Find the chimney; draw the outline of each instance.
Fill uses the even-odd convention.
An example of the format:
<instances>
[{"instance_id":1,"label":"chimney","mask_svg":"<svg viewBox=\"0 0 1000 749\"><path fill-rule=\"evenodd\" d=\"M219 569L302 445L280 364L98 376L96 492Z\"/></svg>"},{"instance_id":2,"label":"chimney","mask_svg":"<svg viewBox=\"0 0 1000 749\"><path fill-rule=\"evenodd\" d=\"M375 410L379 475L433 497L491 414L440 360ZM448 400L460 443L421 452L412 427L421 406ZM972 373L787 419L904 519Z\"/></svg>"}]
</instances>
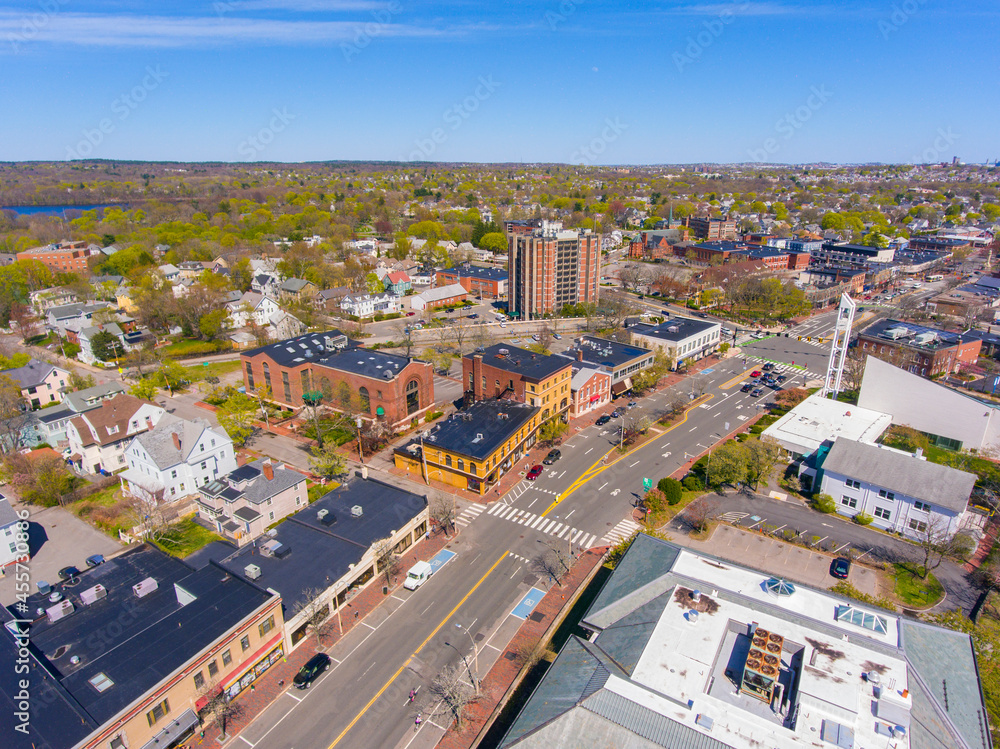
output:
<instances>
[{"instance_id":1,"label":"chimney","mask_svg":"<svg viewBox=\"0 0 1000 749\"><path fill-rule=\"evenodd\" d=\"M172 435L174 447L180 452L181 447L181 443L179 435L175 431Z\"/></svg>"},{"instance_id":2,"label":"chimney","mask_svg":"<svg viewBox=\"0 0 1000 749\"><path fill-rule=\"evenodd\" d=\"M266 460L263 464L262 469L263 475L267 481L272 481L274 478L274 471L273 466L270 460Z\"/></svg>"},{"instance_id":3,"label":"chimney","mask_svg":"<svg viewBox=\"0 0 1000 749\"><path fill-rule=\"evenodd\" d=\"M582 348L577 350L577 361L582 362L583 360L583 353Z\"/></svg>"}]
</instances>

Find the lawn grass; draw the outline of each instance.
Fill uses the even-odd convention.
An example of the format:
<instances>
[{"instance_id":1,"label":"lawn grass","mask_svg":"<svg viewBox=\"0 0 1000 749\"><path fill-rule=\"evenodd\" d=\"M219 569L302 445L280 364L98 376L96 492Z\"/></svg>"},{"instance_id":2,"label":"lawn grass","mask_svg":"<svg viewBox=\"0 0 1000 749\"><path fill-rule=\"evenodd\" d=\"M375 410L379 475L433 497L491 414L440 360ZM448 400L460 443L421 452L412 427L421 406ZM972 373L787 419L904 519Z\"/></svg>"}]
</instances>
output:
<instances>
[{"instance_id":1,"label":"lawn grass","mask_svg":"<svg viewBox=\"0 0 1000 749\"><path fill-rule=\"evenodd\" d=\"M933 575L929 573L926 580L922 579L917 572L915 566L903 563L893 564L894 594L905 605L917 608L926 608L938 602L943 596L943 587Z\"/></svg>"},{"instance_id":2,"label":"lawn grass","mask_svg":"<svg viewBox=\"0 0 1000 749\"><path fill-rule=\"evenodd\" d=\"M338 487L340 484L335 481L328 481L325 485L317 483L308 486L307 493L308 501L310 504L321 498Z\"/></svg>"},{"instance_id":3,"label":"lawn grass","mask_svg":"<svg viewBox=\"0 0 1000 749\"><path fill-rule=\"evenodd\" d=\"M216 354L233 350L231 345L223 341L205 341L185 339L156 349L165 356L177 358Z\"/></svg>"},{"instance_id":4,"label":"lawn grass","mask_svg":"<svg viewBox=\"0 0 1000 749\"><path fill-rule=\"evenodd\" d=\"M134 517L131 509L125 501L120 497L120 485L114 484L84 498L68 504L68 508L73 514L118 540L120 531L128 531L134 524Z\"/></svg>"},{"instance_id":5,"label":"lawn grass","mask_svg":"<svg viewBox=\"0 0 1000 749\"><path fill-rule=\"evenodd\" d=\"M176 557L183 558L202 548L212 542L223 540L218 535L197 524L193 517L188 517L171 526L159 539L153 542L156 546L166 553Z\"/></svg>"},{"instance_id":6,"label":"lawn grass","mask_svg":"<svg viewBox=\"0 0 1000 749\"><path fill-rule=\"evenodd\" d=\"M655 528L662 528L684 509L695 500L707 493L705 490L692 491L686 490L682 490L681 500L674 506L666 505L661 511L652 513L646 517L646 524Z\"/></svg>"},{"instance_id":7,"label":"lawn grass","mask_svg":"<svg viewBox=\"0 0 1000 749\"><path fill-rule=\"evenodd\" d=\"M217 378L221 378L239 370L241 365L239 360L230 361L214 362L203 364L192 365L185 368L186 373L185 377L192 382L200 381L212 376Z\"/></svg>"}]
</instances>

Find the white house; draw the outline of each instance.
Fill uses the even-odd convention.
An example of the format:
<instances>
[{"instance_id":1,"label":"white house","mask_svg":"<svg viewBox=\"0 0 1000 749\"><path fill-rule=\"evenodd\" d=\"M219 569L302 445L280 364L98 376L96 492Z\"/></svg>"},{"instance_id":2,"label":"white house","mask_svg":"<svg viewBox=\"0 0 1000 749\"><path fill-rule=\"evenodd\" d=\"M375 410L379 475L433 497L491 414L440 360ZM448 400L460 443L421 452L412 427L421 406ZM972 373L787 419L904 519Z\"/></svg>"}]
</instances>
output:
<instances>
[{"instance_id":1,"label":"white house","mask_svg":"<svg viewBox=\"0 0 1000 749\"><path fill-rule=\"evenodd\" d=\"M223 428L210 426L207 421L200 419L188 421L168 414L153 429L137 436L126 448L127 470L121 474L123 488L140 496L150 497L162 492L163 501L174 501L194 493L211 481L236 469L237 465L232 441Z\"/></svg>"},{"instance_id":2,"label":"white house","mask_svg":"<svg viewBox=\"0 0 1000 749\"><path fill-rule=\"evenodd\" d=\"M69 443L70 459L78 470L86 473L113 472L121 469L126 465L125 450L136 435L154 428L166 412L163 408L123 393L102 402L100 406L80 414L71 419L67 427L67 436Z\"/></svg>"},{"instance_id":3,"label":"white house","mask_svg":"<svg viewBox=\"0 0 1000 749\"><path fill-rule=\"evenodd\" d=\"M26 521L22 529L20 520L15 510L11 507L9 502L4 496L0 494L0 569L7 567L22 557L28 558L29 553L27 527Z\"/></svg>"},{"instance_id":4,"label":"white house","mask_svg":"<svg viewBox=\"0 0 1000 749\"><path fill-rule=\"evenodd\" d=\"M258 326L264 326L268 324L271 317L280 311L278 303L272 297L253 291L247 291L238 301L226 303L226 307L233 328L241 328L247 326L252 319Z\"/></svg>"},{"instance_id":5,"label":"white house","mask_svg":"<svg viewBox=\"0 0 1000 749\"><path fill-rule=\"evenodd\" d=\"M821 465L820 491L833 497L839 513L851 517L863 512L873 517L873 526L915 538L926 538L929 532L935 538L949 538L962 528L967 518L969 498L977 479L976 475L927 461L919 453L911 454L881 445L867 444L840 437L833 444Z\"/></svg>"},{"instance_id":6,"label":"white house","mask_svg":"<svg viewBox=\"0 0 1000 749\"><path fill-rule=\"evenodd\" d=\"M371 294L348 294L341 301L341 309L349 314L361 318L370 317L379 312L386 313L393 313L399 311L399 298L389 293Z\"/></svg>"}]
</instances>

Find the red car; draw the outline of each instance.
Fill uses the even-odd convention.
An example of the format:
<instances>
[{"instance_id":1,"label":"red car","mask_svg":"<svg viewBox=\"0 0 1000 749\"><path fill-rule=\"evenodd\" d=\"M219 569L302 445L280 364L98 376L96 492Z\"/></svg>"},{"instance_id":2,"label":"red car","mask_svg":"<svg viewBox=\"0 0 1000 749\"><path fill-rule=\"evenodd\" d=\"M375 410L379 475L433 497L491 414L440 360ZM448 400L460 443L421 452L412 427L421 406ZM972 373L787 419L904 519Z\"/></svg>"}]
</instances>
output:
<instances>
[{"instance_id":1,"label":"red car","mask_svg":"<svg viewBox=\"0 0 1000 749\"><path fill-rule=\"evenodd\" d=\"M753 378L758 378L762 376L762 372L759 370L755 370L749 375Z\"/></svg>"},{"instance_id":2,"label":"red car","mask_svg":"<svg viewBox=\"0 0 1000 749\"><path fill-rule=\"evenodd\" d=\"M415 314L415 312L414 312L410 311L412 312L407 312L406 315L407 317L414 316Z\"/></svg>"},{"instance_id":3,"label":"red car","mask_svg":"<svg viewBox=\"0 0 1000 749\"><path fill-rule=\"evenodd\" d=\"M526 480L534 480L538 478L544 470L543 466L539 464L532 467L526 475Z\"/></svg>"}]
</instances>

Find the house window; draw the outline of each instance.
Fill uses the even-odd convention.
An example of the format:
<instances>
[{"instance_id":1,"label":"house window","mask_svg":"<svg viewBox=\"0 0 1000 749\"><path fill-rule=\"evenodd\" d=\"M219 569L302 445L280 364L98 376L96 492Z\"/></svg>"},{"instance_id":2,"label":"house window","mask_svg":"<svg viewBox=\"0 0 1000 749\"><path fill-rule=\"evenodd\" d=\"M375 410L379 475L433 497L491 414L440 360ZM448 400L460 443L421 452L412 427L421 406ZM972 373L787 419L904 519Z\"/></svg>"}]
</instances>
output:
<instances>
[{"instance_id":1,"label":"house window","mask_svg":"<svg viewBox=\"0 0 1000 749\"><path fill-rule=\"evenodd\" d=\"M267 619L260 623L258 628L261 639L269 632L274 628L274 616L272 615Z\"/></svg>"},{"instance_id":2,"label":"house window","mask_svg":"<svg viewBox=\"0 0 1000 749\"><path fill-rule=\"evenodd\" d=\"M885 498L890 500L894 500L895 496L893 492L890 492L886 490L882 489L883 490L879 490L879 497Z\"/></svg>"},{"instance_id":3,"label":"house window","mask_svg":"<svg viewBox=\"0 0 1000 749\"><path fill-rule=\"evenodd\" d=\"M290 403L291 401L290 385L287 371L282 371L282 381L285 400L286 402Z\"/></svg>"},{"instance_id":4,"label":"house window","mask_svg":"<svg viewBox=\"0 0 1000 749\"><path fill-rule=\"evenodd\" d=\"M919 533L924 533L927 528L927 522L919 521L915 519L909 519L909 527L910 529Z\"/></svg>"},{"instance_id":5,"label":"house window","mask_svg":"<svg viewBox=\"0 0 1000 749\"><path fill-rule=\"evenodd\" d=\"M203 673L199 671L195 673L193 679L195 688L200 690L204 686L205 680Z\"/></svg>"},{"instance_id":6,"label":"house window","mask_svg":"<svg viewBox=\"0 0 1000 749\"><path fill-rule=\"evenodd\" d=\"M222 658L223 666L228 666L232 661L231 651L228 649L222 652Z\"/></svg>"},{"instance_id":7,"label":"house window","mask_svg":"<svg viewBox=\"0 0 1000 749\"><path fill-rule=\"evenodd\" d=\"M360 410L367 414L371 412L370 403L370 397L368 389L362 386L359 390L360 406Z\"/></svg>"},{"instance_id":8,"label":"house window","mask_svg":"<svg viewBox=\"0 0 1000 749\"><path fill-rule=\"evenodd\" d=\"M841 503L846 506L850 508L856 508L857 504L857 499L852 497L842 496Z\"/></svg>"},{"instance_id":9,"label":"house window","mask_svg":"<svg viewBox=\"0 0 1000 749\"><path fill-rule=\"evenodd\" d=\"M152 726L159 720L169 713L169 706L168 701L165 699L155 706L146 715L149 725Z\"/></svg>"},{"instance_id":10,"label":"house window","mask_svg":"<svg viewBox=\"0 0 1000 749\"><path fill-rule=\"evenodd\" d=\"M172 470L171 473L171 477L172 479L176 479L177 477L177 472L176 470Z\"/></svg>"},{"instance_id":11,"label":"house window","mask_svg":"<svg viewBox=\"0 0 1000 749\"><path fill-rule=\"evenodd\" d=\"M891 512L889 509L876 507L874 511L874 517L879 518L889 521L891 517Z\"/></svg>"},{"instance_id":12,"label":"house window","mask_svg":"<svg viewBox=\"0 0 1000 749\"><path fill-rule=\"evenodd\" d=\"M208 672L210 677L216 676L219 670L217 662L214 659L208 663Z\"/></svg>"},{"instance_id":13,"label":"house window","mask_svg":"<svg viewBox=\"0 0 1000 749\"><path fill-rule=\"evenodd\" d=\"M919 501L914 501L914 509L920 511L925 512L929 512L932 506L928 503Z\"/></svg>"},{"instance_id":14,"label":"house window","mask_svg":"<svg viewBox=\"0 0 1000 749\"><path fill-rule=\"evenodd\" d=\"M201 464L201 469L204 470L207 468L207 461L203 461Z\"/></svg>"},{"instance_id":15,"label":"house window","mask_svg":"<svg viewBox=\"0 0 1000 749\"><path fill-rule=\"evenodd\" d=\"M452 458L450 455L446 455L445 458L445 463L447 467L452 467Z\"/></svg>"},{"instance_id":16,"label":"house window","mask_svg":"<svg viewBox=\"0 0 1000 749\"><path fill-rule=\"evenodd\" d=\"M247 386L250 391L255 389L253 372L251 363L248 361L246 364Z\"/></svg>"},{"instance_id":17,"label":"house window","mask_svg":"<svg viewBox=\"0 0 1000 749\"><path fill-rule=\"evenodd\" d=\"M212 447L215 447L216 443L216 442L215 438L212 438L210 443Z\"/></svg>"},{"instance_id":18,"label":"house window","mask_svg":"<svg viewBox=\"0 0 1000 749\"><path fill-rule=\"evenodd\" d=\"M250 646L249 636L243 636L240 641L241 647L243 651L249 650Z\"/></svg>"},{"instance_id":19,"label":"house window","mask_svg":"<svg viewBox=\"0 0 1000 749\"><path fill-rule=\"evenodd\" d=\"M861 485L860 481L849 479L845 480L845 485L849 488L856 489L860 489Z\"/></svg>"},{"instance_id":20,"label":"house window","mask_svg":"<svg viewBox=\"0 0 1000 749\"><path fill-rule=\"evenodd\" d=\"M405 394L407 410L407 415L412 414L420 409L420 403L419 382L415 379L411 379L407 384L405 390Z\"/></svg>"}]
</instances>

